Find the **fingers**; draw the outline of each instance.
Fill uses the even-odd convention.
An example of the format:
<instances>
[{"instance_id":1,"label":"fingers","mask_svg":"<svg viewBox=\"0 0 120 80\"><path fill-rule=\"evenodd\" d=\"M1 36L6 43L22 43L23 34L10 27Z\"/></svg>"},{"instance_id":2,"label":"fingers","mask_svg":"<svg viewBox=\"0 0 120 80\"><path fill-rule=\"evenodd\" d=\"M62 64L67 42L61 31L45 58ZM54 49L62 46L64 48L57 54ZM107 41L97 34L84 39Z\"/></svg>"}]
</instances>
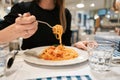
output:
<instances>
[{"instance_id":1,"label":"fingers","mask_svg":"<svg viewBox=\"0 0 120 80\"><path fill-rule=\"evenodd\" d=\"M80 41L76 43L75 42L74 46L80 49L87 50L87 46L85 44L87 43L83 41Z\"/></svg>"},{"instance_id":2,"label":"fingers","mask_svg":"<svg viewBox=\"0 0 120 80\"><path fill-rule=\"evenodd\" d=\"M37 28L35 28L33 29L24 31L24 34L20 36L23 37L25 39L31 37L37 30Z\"/></svg>"},{"instance_id":3,"label":"fingers","mask_svg":"<svg viewBox=\"0 0 120 80\"><path fill-rule=\"evenodd\" d=\"M34 28L34 29L26 31L25 32L22 37L25 39L30 37L34 34L37 29L38 28Z\"/></svg>"},{"instance_id":4,"label":"fingers","mask_svg":"<svg viewBox=\"0 0 120 80\"><path fill-rule=\"evenodd\" d=\"M31 36L37 31L38 27L36 26L38 26L38 22L37 21L35 22L31 23L33 24L24 25L20 25L16 27L21 29L19 29L20 35L20 37L27 38Z\"/></svg>"},{"instance_id":5,"label":"fingers","mask_svg":"<svg viewBox=\"0 0 120 80\"><path fill-rule=\"evenodd\" d=\"M36 26L38 26L38 22L37 21L33 23L32 27L29 27L27 30L27 36L26 34L22 37L25 38L29 38L30 37L37 31L38 27Z\"/></svg>"},{"instance_id":6,"label":"fingers","mask_svg":"<svg viewBox=\"0 0 120 80\"><path fill-rule=\"evenodd\" d=\"M90 41L86 44L89 45L89 44L92 45L93 47L97 47L98 45L99 44L95 41Z\"/></svg>"},{"instance_id":7,"label":"fingers","mask_svg":"<svg viewBox=\"0 0 120 80\"><path fill-rule=\"evenodd\" d=\"M32 15L29 13L24 13L22 16L20 13L18 18L16 18L15 23L16 29L16 33L19 33L19 37L28 38L31 36L37 31L38 27L38 22L36 21L36 17Z\"/></svg>"},{"instance_id":8,"label":"fingers","mask_svg":"<svg viewBox=\"0 0 120 80\"><path fill-rule=\"evenodd\" d=\"M15 22L15 24L16 28L15 26L16 30L23 31L29 30L34 28L38 26L38 22L36 22L38 21L34 22L30 24L23 24L25 25L17 24Z\"/></svg>"},{"instance_id":9,"label":"fingers","mask_svg":"<svg viewBox=\"0 0 120 80\"><path fill-rule=\"evenodd\" d=\"M38 23L36 22L35 21L31 27L27 27L29 28L24 31L28 31L26 32L31 35L35 33L35 31L39 28L37 27Z\"/></svg>"},{"instance_id":10,"label":"fingers","mask_svg":"<svg viewBox=\"0 0 120 80\"><path fill-rule=\"evenodd\" d=\"M74 46L80 49L87 50L88 44L90 44L95 47L97 46L97 42L95 41L80 41L76 43L75 42Z\"/></svg>"},{"instance_id":11,"label":"fingers","mask_svg":"<svg viewBox=\"0 0 120 80\"><path fill-rule=\"evenodd\" d=\"M21 25L22 30L29 30L35 28L37 25L38 27L38 22L36 21L30 24L25 24Z\"/></svg>"},{"instance_id":12,"label":"fingers","mask_svg":"<svg viewBox=\"0 0 120 80\"><path fill-rule=\"evenodd\" d=\"M83 50L87 50L87 47L84 45L75 45L75 47L76 47Z\"/></svg>"},{"instance_id":13,"label":"fingers","mask_svg":"<svg viewBox=\"0 0 120 80\"><path fill-rule=\"evenodd\" d=\"M26 14L25 12L22 16L24 17L28 17L32 15L28 12Z\"/></svg>"},{"instance_id":14,"label":"fingers","mask_svg":"<svg viewBox=\"0 0 120 80\"><path fill-rule=\"evenodd\" d=\"M17 18L16 17L15 23L20 24L30 24L36 21L36 17L32 15L29 14L31 13L24 13L23 15Z\"/></svg>"}]
</instances>

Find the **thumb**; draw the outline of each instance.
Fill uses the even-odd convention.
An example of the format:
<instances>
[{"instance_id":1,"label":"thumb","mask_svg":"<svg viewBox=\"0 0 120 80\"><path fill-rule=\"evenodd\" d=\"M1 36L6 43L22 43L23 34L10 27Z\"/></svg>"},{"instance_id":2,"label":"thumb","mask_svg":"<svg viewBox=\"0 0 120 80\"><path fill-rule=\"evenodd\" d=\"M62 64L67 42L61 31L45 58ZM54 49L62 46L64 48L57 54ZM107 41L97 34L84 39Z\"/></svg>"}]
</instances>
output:
<instances>
[{"instance_id":1,"label":"thumb","mask_svg":"<svg viewBox=\"0 0 120 80\"><path fill-rule=\"evenodd\" d=\"M23 17L27 17L31 16L30 12L26 12L28 13L24 13L23 16Z\"/></svg>"}]
</instances>

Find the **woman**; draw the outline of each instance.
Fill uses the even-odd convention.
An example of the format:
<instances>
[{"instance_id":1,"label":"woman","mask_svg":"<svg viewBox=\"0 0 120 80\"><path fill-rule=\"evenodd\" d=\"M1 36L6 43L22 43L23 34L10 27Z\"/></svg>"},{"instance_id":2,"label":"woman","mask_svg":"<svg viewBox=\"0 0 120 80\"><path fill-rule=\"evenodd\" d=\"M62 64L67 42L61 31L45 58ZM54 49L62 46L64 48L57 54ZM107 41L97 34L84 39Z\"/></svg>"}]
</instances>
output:
<instances>
[{"instance_id":1,"label":"woman","mask_svg":"<svg viewBox=\"0 0 120 80\"><path fill-rule=\"evenodd\" d=\"M59 24L63 26L64 32L62 36L62 42L65 46L66 45L70 46L71 44L70 39L71 41L71 32L70 28L71 24L71 15L69 11L69 10L64 7L64 0L34 0L31 2L24 2L16 4L13 6L10 12L6 17L5 15L5 19L4 21L1 25L2 27L6 27L15 23L16 23L15 20L19 22L19 24L24 25L22 26L31 25L28 21L27 17L18 17L18 14L24 14L24 13L28 14L30 16L34 15L36 18L36 20L39 20L44 21L48 23L52 26L56 26L54 25ZM50 29L47 25L40 23L37 25L39 26L38 29L34 35L33 35L29 38L23 40L23 41L22 49L35 48L33 47L45 46L59 44L59 42L56 38L51 29L51 27ZM25 13L27 12L29 12L30 13ZM25 20L27 21L24 21Z\"/></svg>"}]
</instances>

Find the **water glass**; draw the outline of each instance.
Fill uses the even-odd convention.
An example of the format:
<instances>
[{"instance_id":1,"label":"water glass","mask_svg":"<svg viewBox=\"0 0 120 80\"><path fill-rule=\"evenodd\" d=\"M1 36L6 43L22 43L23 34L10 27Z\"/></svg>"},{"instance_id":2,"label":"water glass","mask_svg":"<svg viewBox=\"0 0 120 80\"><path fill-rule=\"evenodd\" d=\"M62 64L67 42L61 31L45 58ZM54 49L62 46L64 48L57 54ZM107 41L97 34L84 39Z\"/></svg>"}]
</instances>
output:
<instances>
[{"instance_id":1,"label":"water glass","mask_svg":"<svg viewBox=\"0 0 120 80\"><path fill-rule=\"evenodd\" d=\"M110 42L99 42L97 46L93 47L93 45L90 52L92 53L89 58L89 65L91 69L92 70L98 72L105 72L110 71L111 65L112 55L114 51L115 44Z\"/></svg>"},{"instance_id":2,"label":"water glass","mask_svg":"<svg viewBox=\"0 0 120 80\"><path fill-rule=\"evenodd\" d=\"M9 51L8 44L0 44L0 80L1 80L1 77L4 76L6 65L7 57L9 53Z\"/></svg>"},{"instance_id":3,"label":"water glass","mask_svg":"<svg viewBox=\"0 0 120 80\"><path fill-rule=\"evenodd\" d=\"M93 41L89 41L89 43L87 45L87 51L89 56L92 55L92 50L97 47L98 44Z\"/></svg>"},{"instance_id":4,"label":"water glass","mask_svg":"<svg viewBox=\"0 0 120 80\"><path fill-rule=\"evenodd\" d=\"M10 51L15 50L20 50L20 47L19 40L18 39L11 41L9 44L9 49Z\"/></svg>"}]
</instances>

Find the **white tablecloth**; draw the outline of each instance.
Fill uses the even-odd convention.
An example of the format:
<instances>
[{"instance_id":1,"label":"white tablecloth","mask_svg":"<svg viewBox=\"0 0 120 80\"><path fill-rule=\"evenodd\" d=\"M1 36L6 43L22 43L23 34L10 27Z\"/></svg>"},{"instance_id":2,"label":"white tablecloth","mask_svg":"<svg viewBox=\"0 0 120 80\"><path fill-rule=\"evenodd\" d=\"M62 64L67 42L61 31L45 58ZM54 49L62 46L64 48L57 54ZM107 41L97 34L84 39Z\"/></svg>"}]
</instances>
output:
<instances>
[{"instance_id":1,"label":"white tablecloth","mask_svg":"<svg viewBox=\"0 0 120 80\"><path fill-rule=\"evenodd\" d=\"M24 61L21 55L22 55L23 51L19 52L19 55L17 55L14 63L11 69L7 70L8 73L6 74L7 76L7 80L26 80L30 79L30 80L38 78L46 77L61 76L65 76L69 75L67 76L74 75L72 76L79 75L89 75L92 79L93 80L119 80L120 78L120 69L119 65L118 67L112 67L110 72L106 73L95 73L90 70L88 63L88 61L82 62L84 63L77 64L66 66L53 67L47 66L37 65L29 63Z\"/></svg>"},{"instance_id":2,"label":"white tablecloth","mask_svg":"<svg viewBox=\"0 0 120 80\"><path fill-rule=\"evenodd\" d=\"M78 75L82 76L83 75L88 75L90 76L92 80L120 80L120 63L119 66L113 67L110 69L112 70L106 73L98 73L92 72L88 64L88 61L86 61L82 63L72 65L64 66L54 67L39 65L32 64L24 61L22 55L24 51L20 51L18 55L16 56L15 61L12 67L11 68L6 70L7 72L6 71L7 80L32 80L38 78L50 77L59 76L70 76L74 75L72 76ZM112 34L108 32L106 33L97 33L97 36L100 37L106 38L107 35L107 39L111 38L112 35L112 39L115 39L120 40L120 36L115 35L117 34L112 33ZM3 80L5 80L4 78ZM1 80L1 77L0 79Z\"/></svg>"}]
</instances>

